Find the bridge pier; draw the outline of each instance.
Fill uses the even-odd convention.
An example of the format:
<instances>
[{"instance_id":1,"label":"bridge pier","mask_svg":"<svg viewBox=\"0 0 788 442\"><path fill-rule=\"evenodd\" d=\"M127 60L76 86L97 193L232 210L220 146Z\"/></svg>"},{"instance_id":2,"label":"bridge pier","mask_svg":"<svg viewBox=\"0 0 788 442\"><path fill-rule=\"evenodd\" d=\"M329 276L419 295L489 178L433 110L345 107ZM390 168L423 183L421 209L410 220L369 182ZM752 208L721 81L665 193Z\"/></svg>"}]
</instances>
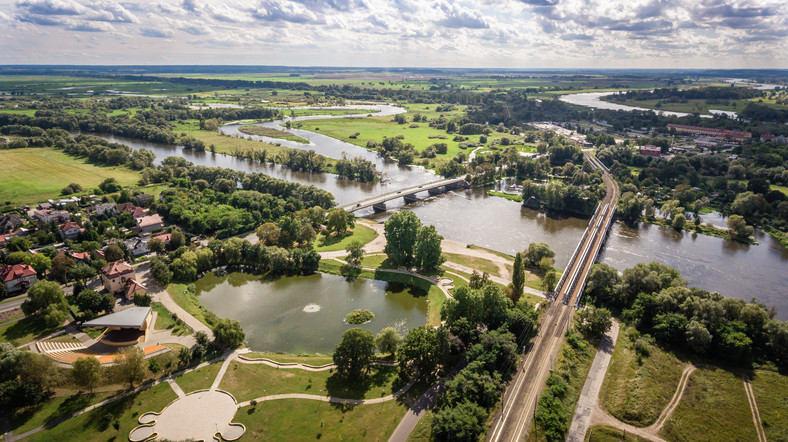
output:
<instances>
[{"instance_id":1,"label":"bridge pier","mask_svg":"<svg viewBox=\"0 0 788 442\"><path fill-rule=\"evenodd\" d=\"M445 192L446 186L439 186L441 187L437 187L428 189L428 193L430 196L434 196L439 195Z\"/></svg>"},{"instance_id":2,"label":"bridge pier","mask_svg":"<svg viewBox=\"0 0 788 442\"><path fill-rule=\"evenodd\" d=\"M457 181L459 182L451 183L446 185L446 190L452 190L464 188L468 188L469 184L465 181Z\"/></svg>"},{"instance_id":3,"label":"bridge pier","mask_svg":"<svg viewBox=\"0 0 788 442\"><path fill-rule=\"evenodd\" d=\"M375 204L372 206L375 213L379 213L386 212L387 208L385 202L383 202Z\"/></svg>"},{"instance_id":4,"label":"bridge pier","mask_svg":"<svg viewBox=\"0 0 788 442\"><path fill-rule=\"evenodd\" d=\"M403 197L405 204L408 204L418 202L419 200L415 193L411 194L407 194L403 196Z\"/></svg>"}]
</instances>

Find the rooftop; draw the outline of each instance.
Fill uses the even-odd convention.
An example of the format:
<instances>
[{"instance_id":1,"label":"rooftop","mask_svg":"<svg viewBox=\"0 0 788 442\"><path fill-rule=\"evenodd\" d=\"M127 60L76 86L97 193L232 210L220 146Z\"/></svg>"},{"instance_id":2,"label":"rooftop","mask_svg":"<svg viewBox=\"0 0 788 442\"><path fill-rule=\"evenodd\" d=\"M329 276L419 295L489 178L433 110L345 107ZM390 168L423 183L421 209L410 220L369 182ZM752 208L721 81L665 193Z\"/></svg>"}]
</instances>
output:
<instances>
[{"instance_id":1,"label":"rooftop","mask_svg":"<svg viewBox=\"0 0 788 442\"><path fill-rule=\"evenodd\" d=\"M147 318L151 311L151 307L132 307L127 309L106 315L84 323L83 326L134 328L140 328L144 325Z\"/></svg>"}]
</instances>

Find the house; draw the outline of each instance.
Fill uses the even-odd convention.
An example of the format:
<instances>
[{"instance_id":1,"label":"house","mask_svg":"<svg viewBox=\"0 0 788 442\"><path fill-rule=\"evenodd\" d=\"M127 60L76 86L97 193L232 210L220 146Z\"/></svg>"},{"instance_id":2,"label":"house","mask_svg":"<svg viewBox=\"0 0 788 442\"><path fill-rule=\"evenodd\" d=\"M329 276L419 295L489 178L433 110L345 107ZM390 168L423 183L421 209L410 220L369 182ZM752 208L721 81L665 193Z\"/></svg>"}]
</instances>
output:
<instances>
[{"instance_id":1,"label":"house","mask_svg":"<svg viewBox=\"0 0 788 442\"><path fill-rule=\"evenodd\" d=\"M645 156L655 157L657 158L661 157L661 148L657 146L653 145L645 145L639 147L639 154Z\"/></svg>"},{"instance_id":2,"label":"house","mask_svg":"<svg viewBox=\"0 0 788 442\"><path fill-rule=\"evenodd\" d=\"M20 290L24 290L37 281L37 273L32 267L26 264L18 264L14 265L3 265L0 269L0 277L8 293Z\"/></svg>"},{"instance_id":3,"label":"house","mask_svg":"<svg viewBox=\"0 0 788 442\"><path fill-rule=\"evenodd\" d=\"M94 206L94 211L95 215L99 216L107 214L114 214L114 208L116 207L116 203L112 202L108 202L106 203L101 203Z\"/></svg>"},{"instance_id":4,"label":"house","mask_svg":"<svg viewBox=\"0 0 788 442\"><path fill-rule=\"evenodd\" d=\"M60 238L63 239L76 239L79 234L85 230L79 226L76 222L68 221L58 227Z\"/></svg>"},{"instance_id":5,"label":"house","mask_svg":"<svg viewBox=\"0 0 788 442\"><path fill-rule=\"evenodd\" d=\"M133 212L136 207L133 203L129 202L124 203L116 204L114 208L115 214L118 215L124 212L129 212L129 213Z\"/></svg>"},{"instance_id":6,"label":"house","mask_svg":"<svg viewBox=\"0 0 788 442\"><path fill-rule=\"evenodd\" d=\"M135 237L124 241L125 248L135 257L143 255L149 253L148 242L148 238Z\"/></svg>"},{"instance_id":7,"label":"house","mask_svg":"<svg viewBox=\"0 0 788 442\"><path fill-rule=\"evenodd\" d=\"M169 233L165 233L153 237L153 238L150 239L156 239L160 240L166 245L171 239L171 234Z\"/></svg>"},{"instance_id":8,"label":"house","mask_svg":"<svg viewBox=\"0 0 788 442\"><path fill-rule=\"evenodd\" d=\"M0 233L4 233L13 231L25 223L24 218L17 214L9 214L0 216Z\"/></svg>"},{"instance_id":9,"label":"house","mask_svg":"<svg viewBox=\"0 0 788 442\"><path fill-rule=\"evenodd\" d=\"M84 263L86 264L91 262L91 258L90 253L86 252L76 252L68 250L62 250L55 256L66 256L71 258L78 263Z\"/></svg>"},{"instance_id":10,"label":"house","mask_svg":"<svg viewBox=\"0 0 788 442\"><path fill-rule=\"evenodd\" d=\"M147 215L135 218L137 225L137 230L140 232L149 232L159 230L164 228L164 223L161 217L157 213L152 215Z\"/></svg>"},{"instance_id":11,"label":"house","mask_svg":"<svg viewBox=\"0 0 788 442\"><path fill-rule=\"evenodd\" d=\"M10 239L16 236L16 234L14 233L7 233L9 234L0 235L0 248L6 247L7 244Z\"/></svg>"},{"instance_id":12,"label":"house","mask_svg":"<svg viewBox=\"0 0 788 442\"><path fill-rule=\"evenodd\" d=\"M135 280L129 280L126 284L124 291L124 295L127 300L132 300L138 295L147 295L147 289L143 284L139 283Z\"/></svg>"},{"instance_id":13,"label":"house","mask_svg":"<svg viewBox=\"0 0 788 442\"><path fill-rule=\"evenodd\" d=\"M48 202L42 202L37 205L37 209L44 210L48 210L53 208L52 204Z\"/></svg>"},{"instance_id":14,"label":"house","mask_svg":"<svg viewBox=\"0 0 788 442\"><path fill-rule=\"evenodd\" d=\"M154 196L153 195L142 193L144 194L141 194L137 195L136 200L137 198L137 204L140 206L145 207L149 206L152 201L154 200Z\"/></svg>"},{"instance_id":15,"label":"house","mask_svg":"<svg viewBox=\"0 0 788 442\"><path fill-rule=\"evenodd\" d=\"M102 268L101 277L104 287L111 293L123 292L128 281L132 280L136 281L136 274L131 265L122 260L118 260Z\"/></svg>"},{"instance_id":16,"label":"house","mask_svg":"<svg viewBox=\"0 0 788 442\"><path fill-rule=\"evenodd\" d=\"M62 210L46 209L42 209L40 210L35 210L33 217L37 219L42 222L48 223L52 221L63 222L70 220L70 214L66 211Z\"/></svg>"}]
</instances>

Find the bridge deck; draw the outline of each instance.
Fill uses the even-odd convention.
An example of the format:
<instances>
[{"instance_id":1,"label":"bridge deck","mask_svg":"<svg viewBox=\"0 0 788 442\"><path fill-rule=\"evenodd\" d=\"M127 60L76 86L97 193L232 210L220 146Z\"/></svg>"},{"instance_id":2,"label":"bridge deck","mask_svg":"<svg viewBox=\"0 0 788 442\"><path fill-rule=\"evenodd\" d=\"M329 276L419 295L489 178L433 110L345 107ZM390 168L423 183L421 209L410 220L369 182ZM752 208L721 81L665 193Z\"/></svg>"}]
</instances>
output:
<instances>
[{"instance_id":1,"label":"bridge deck","mask_svg":"<svg viewBox=\"0 0 788 442\"><path fill-rule=\"evenodd\" d=\"M374 206L392 200L442 187L458 184L466 181L466 176L456 178L444 179L437 181L407 188L381 195L371 198L347 205L342 207L345 211L351 212Z\"/></svg>"}]
</instances>

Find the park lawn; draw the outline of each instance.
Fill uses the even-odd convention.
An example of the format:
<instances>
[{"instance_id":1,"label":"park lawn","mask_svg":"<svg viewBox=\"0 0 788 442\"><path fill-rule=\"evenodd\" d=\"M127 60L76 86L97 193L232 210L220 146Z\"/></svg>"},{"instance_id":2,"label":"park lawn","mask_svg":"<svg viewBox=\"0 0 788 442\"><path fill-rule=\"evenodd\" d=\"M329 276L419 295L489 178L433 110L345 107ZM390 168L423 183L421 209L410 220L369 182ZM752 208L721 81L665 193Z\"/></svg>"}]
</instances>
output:
<instances>
[{"instance_id":1,"label":"park lawn","mask_svg":"<svg viewBox=\"0 0 788 442\"><path fill-rule=\"evenodd\" d=\"M19 435L48 423L56 421L107 398L113 394L111 393L101 392L103 393L80 393L70 396L55 397L48 400L39 406L21 413L10 416L10 424L13 431Z\"/></svg>"},{"instance_id":2,"label":"park lawn","mask_svg":"<svg viewBox=\"0 0 788 442\"><path fill-rule=\"evenodd\" d=\"M467 248L479 250L483 250L496 255L503 258L513 262L514 261L514 257L513 256L503 252L501 252L483 247L470 244Z\"/></svg>"},{"instance_id":3,"label":"park lawn","mask_svg":"<svg viewBox=\"0 0 788 442\"><path fill-rule=\"evenodd\" d=\"M486 272L491 275L497 276L501 276L499 267L492 261L482 258L472 256L450 253L444 252L443 254L449 262L453 262L455 263L471 269L477 270L481 273Z\"/></svg>"},{"instance_id":4,"label":"park lawn","mask_svg":"<svg viewBox=\"0 0 788 442\"><path fill-rule=\"evenodd\" d=\"M309 145L309 141L303 138L283 130L281 130L253 125L239 127L240 132L247 134L287 140Z\"/></svg>"},{"instance_id":5,"label":"park lawn","mask_svg":"<svg viewBox=\"0 0 788 442\"><path fill-rule=\"evenodd\" d=\"M679 404L659 434L665 440L683 441L712 440L716 441L727 440L756 440L757 436L743 384L739 374L713 367L697 369L690 377L684 394Z\"/></svg>"},{"instance_id":6,"label":"park lawn","mask_svg":"<svg viewBox=\"0 0 788 442\"><path fill-rule=\"evenodd\" d=\"M213 383L223 363L222 361L221 361L192 371L176 378L176 382L186 394L199 390L205 389L209 389Z\"/></svg>"},{"instance_id":7,"label":"park lawn","mask_svg":"<svg viewBox=\"0 0 788 442\"><path fill-rule=\"evenodd\" d=\"M607 425L594 425L588 429L585 439L585 442L646 442L650 440L641 437Z\"/></svg>"},{"instance_id":8,"label":"park lawn","mask_svg":"<svg viewBox=\"0 0 788 442\"><path fill-rule=\"evenodd\" d=\"M205 309L193 294L189 292L187 284L179 283L173 283L167 286L167 291L176 303L182 308L201 322L210 327L205 318L204 313Z\"/></svg>"},{"instance_id":9,"label":"park lawn","mask_svg":"<svg viewBox=\"0 0 788 442\"><path fill-rule=\"evenodd\" d=\"M675 355L653 344L649 345L650 355L641 359L640 363L629 334L635 329L622 325L614 351L599 396L602 407L619 420L638 427L644 427L653 424L670 401L677 387L685 366Z\"/></svg>"},{"instance_id":10,"label":"park lawn","mask_svg":"<svg viewBox=\"0 0 788 442\"><path fill-rule=\"evenodd\" d=\"M232 422L243 423L247 430L240 441L263 440L311 441L316 439L352 441L387 441L407 411L407 407L394 400L378 404L352 406L309 400L287 399L279 401L268 401L239 409Z\"/></svg>"},{"instance_id":11,"label":"park lawn","mask_svg":"<svg viewBox=\"0 0 788 442\"><path fill-rule=\"evenodd\" d=\"M356 241L366 244L372 241L378 236L377 232L373 229L357 222L354 228L344 235L328 236L321 232L317 237L314 243L315 250L319 252L345 250L351 242Z\"/></svg>"},{"instance_id":12,"label":"park lawn","mask_svg":"<svg viewBox=\"0 0 788 442\"><path fill-rule=\"evenodd\" d=\"M774 441L788 441L788 376L774 372L759 370L752 377L751 383L754 395L765 432L767 440Z\"/></svg>"},{"instance_id":13,"label":"park lawn","mask_svg":"<svg viewBox=\"0 0 788 442\"><path fill-rule=\"evenodd\" d=\"M263 358L282 363L301 363L316 366L320 366L328 364L333 364L333 358L329 356L306 354L269 353L249 352L251 353L245 353L244 356L251 359L258 359Z\"/></svg>"},{"instance_id":14,"label":"park lawn","mask_svg":"<svg viewBox=\"0 0 788 442\"><path fill-rule=\"evenodd\" d=\"M41 317L34 316L32 317L26 317L15 322L0 325L0 342L8 342L17 345L22 345L44 337L56 331L59 327L48 328Z\"/></svg>"},{"instance_id":15,"label":"park lawn","mask_svg":"<svg viewBox=\"0 0 788 442\"><path fill-rule=\"evenodd\" d=\"M170 385L164 382L136 394L122 398L66 421L54 427L42 431L30 437L30 441L63 441L68 440L91 441L127 440L130 431L139 424L137 419L143 414L152 411L160 412L166 406L177 398ZM117 431L112 424L116 419L118 423ZM107 421L106 417L112 417Z\"/></svg>"},{"instance_id":16,"label":"park lawn","mask_svg":"<svg viewBox=\"0 0 788 442\"><path fill-rule=\"evenodd\" d=\"M183 132L205 143L206 151L210 151L210 145L215 146L215 152L227 154L232 154L237 151L258 151L267 150L269 156L275 157L278 153L291 149L286 147L260 141L251 140L244 138L238 138L225 135L217 131L199 130L199 122L196 120L186 120L184 124L177 123L173 131L177 133Z\"/></svg>"},{"instance_id":17,"label":"park lawn","mask_svg":"<svg viewBox=\"0 0 788 442\"><path fill-rule=\"evenodd\" d=\"M0 202L31 203L61 196L61 190L70 183L78 183L87 191L98 186L105 178L114 177L123 186L135 184L140 178L139 173L122 166L104 167L90 164L83 158L72 157L58 150L50 148L26 148L22 149L0 150Z\"/></svg>"},{"instance_id":18,"label":"park lawn","mask_svg":"<svg viewBox=\"0 0 788 442\"><path fill-rule=\"evenodd\" d=\"M291 369L270 367L264 364L246 364L234 361L229 364L219 388L234 395L238 403L266 396L281 394L296 393L352 399L371 399L390 395L402 386L398 379L399 367L375 366L370 367L370 374L363 380L346 381L332 370L313 372L295 368Z\"/></svg>"},{"instance_id":19,"label":"park lawn","mask_svg":"<svg viewBox=\"0 0 788 442\"><path fill-rule=\"evenodd\" d=\"M171 312L165 308L161 303L152 303L151 306L153 310L158 314L154 326L155 330L171 330L172 335L180 336L192 334L192 330L187 326L177 324L173 317Z\"/></svg>"},{"instance_id":20,"label":"park lawn","mask_svg":"<svg viewBox=\"0 0 788 442\"><path fill-rule=\"evenodd\" d=\"M366 148L368 140L379 143L386 137L392 137L403 134L402 144L411 143L416 151L420 152L429 146L436 143L446 143L448 148L446 154L438 155L438 158L450 159L463 150L459 148L460 142L453 141L455 134L447 134L446 131L429 127L428 123L417 123L418 127L410 128L413 113L408 113L404 116L409 120L405 125L396 123L393 116L386 116L359 118L343 118L327 120L318 120L298 122L295 127L301 124L300 128L316 132ZM479 142L479 135L470 135L468 142ZM357 132L360 134L355 138L349 138ZM443 138L429 138L430 136ZM464 150L469 153L470 149ZM418 157L413 160L418 161Z\"/></svg>"},{"instance_id":21,"label":"park lawn","mask_svg":"<svg viewBox=\"0 0 788 442\"><path fill-rule=\"evenodd\" d=\"M373 255L367 255L363 257L360 263L362 267L380 268L387 269L395 269L398 267L388 259L388 255L384 254L377 254Z\"/></svg>"}]
</instances>

